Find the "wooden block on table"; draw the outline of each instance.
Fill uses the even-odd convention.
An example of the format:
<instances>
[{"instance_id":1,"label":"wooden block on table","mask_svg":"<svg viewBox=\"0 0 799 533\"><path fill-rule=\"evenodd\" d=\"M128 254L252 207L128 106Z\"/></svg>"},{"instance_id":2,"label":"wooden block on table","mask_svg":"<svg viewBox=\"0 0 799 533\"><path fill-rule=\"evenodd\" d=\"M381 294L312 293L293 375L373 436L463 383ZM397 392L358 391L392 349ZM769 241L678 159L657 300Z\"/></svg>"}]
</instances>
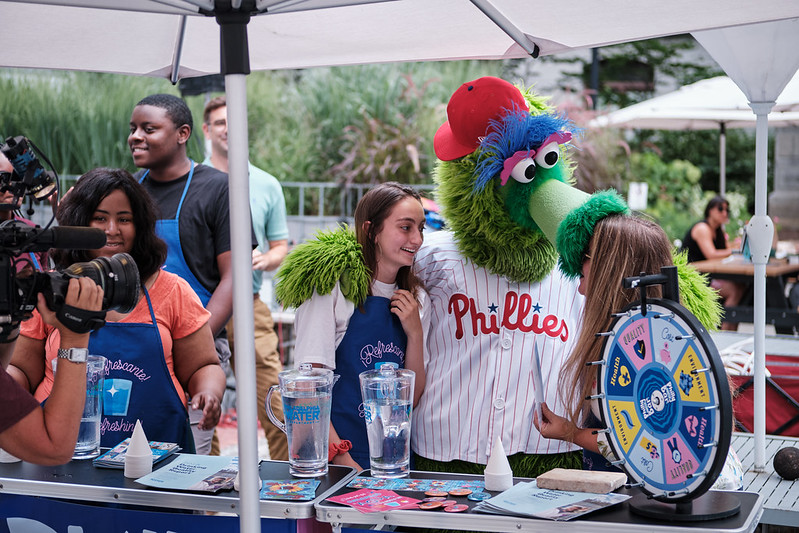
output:
<instances>
[{"instance_id":1,"label":"wooden block on table","mask_svg":"<svg viewBox=\"0 0 799 533\"><path fill-rule=\"evenodd\" d=\"M556 468L540 475L536 479L537 487L547 489L594 493L608 493L622 486L627 480L626 474L618 472L589 471L585 470Z\"/></svg>"}]
</instances>

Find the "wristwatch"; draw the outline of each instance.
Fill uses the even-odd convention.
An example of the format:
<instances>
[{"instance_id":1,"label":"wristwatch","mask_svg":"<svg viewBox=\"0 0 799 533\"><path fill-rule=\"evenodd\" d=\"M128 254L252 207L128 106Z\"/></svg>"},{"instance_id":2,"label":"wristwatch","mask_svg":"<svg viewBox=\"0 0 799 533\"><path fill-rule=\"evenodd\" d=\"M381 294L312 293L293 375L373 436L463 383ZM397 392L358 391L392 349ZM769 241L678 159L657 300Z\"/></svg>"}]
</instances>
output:
<instances>
[{"instance_id":1,"label":"wristwatch","mask_svg":"<svg viewBox=\"0 0 799 533\"><path fill-rule=\"evenodd\" d=\"M88 348L70 348L68 349L58 349L57 354L58 358L65 359L71 362L78 363L86 363L89 351Z\"/></svg>"}]
</instances>

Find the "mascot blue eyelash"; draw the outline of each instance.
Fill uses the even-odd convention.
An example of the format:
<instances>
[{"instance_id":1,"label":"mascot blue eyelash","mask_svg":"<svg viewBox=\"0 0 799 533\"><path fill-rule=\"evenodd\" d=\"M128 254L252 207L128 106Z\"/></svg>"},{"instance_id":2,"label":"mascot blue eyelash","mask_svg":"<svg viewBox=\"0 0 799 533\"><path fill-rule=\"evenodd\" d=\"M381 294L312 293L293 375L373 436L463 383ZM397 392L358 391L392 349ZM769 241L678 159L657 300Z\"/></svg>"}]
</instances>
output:
<instances>
[{"instance_id":1,"label":"mascot blue eyelash","mask_svg":"<svg viewBox=\"0 0 799 533\"><path fill-rule=\"evenodd\" d=\"M499 176L503 168L504 161L518 151L525 150L538 149L545 139L556 132L563 131L570 132L575 137L580 131L571 120L562 115L547 114L533 115L515 106L499 120L490 120L489 125L490 132L481 142L478 150L482 155L474 171L474 193L481 192L491 181Z\"/></svg>"}]
</instances>

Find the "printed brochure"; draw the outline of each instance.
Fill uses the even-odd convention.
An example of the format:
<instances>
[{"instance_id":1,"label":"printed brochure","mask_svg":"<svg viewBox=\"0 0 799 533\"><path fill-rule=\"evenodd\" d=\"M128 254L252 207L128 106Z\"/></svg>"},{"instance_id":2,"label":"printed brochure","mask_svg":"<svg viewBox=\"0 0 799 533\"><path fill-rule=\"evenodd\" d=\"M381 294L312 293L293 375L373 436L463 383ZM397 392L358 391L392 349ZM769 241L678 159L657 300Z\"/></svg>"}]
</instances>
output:
<instances>
[{"instance_id":1,"label":"printed brochure","mask_svg":"<svg viewBox=\"0 0 799 533\"><path fill-rule=\"evenodd\" d=\"M125 462L125 456L131 438L126 438L115 446L101 455L93 459L93 465L97 467L123 469ZM154 465L182 449L175 443L151 441L149 443L153 456L153 463Z\"/></svg>"},{"instance_id":2,"label":"printed brochure","mask_svg":"<svg viewBox=\"0 0 799 533\"><path fill-rule=\"evenodd\" d=\"M167 489L206 492L214 493L223 490L230 490L234 488L234 483L238 470L238 458L226 456L211 456L188 454L183 454L169 464L162 467L143 477L136 479L136 482L153 487Z\"/></svg>"},{"instance_id":3,"label":"printed brochure","mask_svg":"<svg viewBox=\"0 0 799 533\"><path fill-rule=\"evenodd\" d=\"M492 498L480 502L474 507L474 511L496 514L522 516L529 516L560 521L570 520L602 508L608 507L623 502L631 497L627 495L615 493L601 494L545 489L538 488L535 481L518 483L511 488Z\"/></svg>"}]
</instances>

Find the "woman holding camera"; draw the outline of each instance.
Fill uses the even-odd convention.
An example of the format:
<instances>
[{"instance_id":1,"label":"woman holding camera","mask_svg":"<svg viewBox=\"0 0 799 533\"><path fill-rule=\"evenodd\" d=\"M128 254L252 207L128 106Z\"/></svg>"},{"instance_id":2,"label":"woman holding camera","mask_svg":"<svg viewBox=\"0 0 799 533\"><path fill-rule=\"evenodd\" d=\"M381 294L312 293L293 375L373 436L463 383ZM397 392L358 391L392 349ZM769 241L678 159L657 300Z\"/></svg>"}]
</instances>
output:
<instances>
[{"instance_id":1,"label":"woman holding camera","mask_svg":"<svg viewBox=\"0 0 799 533\"><path fill-rule=\"evenodd\" d=\"M137 419L141 420L147 439L178 443L185 452L194 453L194 445L189 425L185 390L190 394L194 408L203 410L200 428L213 428L219 421L221 400L225 387L225 376L218 361L208 320L210 316L188 284L179 277L161 269L166 257L166 244L155 235L155 209L147 193L126 170L99 168L85 173L59 205L57 219L61 226L87 226L103 229L107 239L105 247L94 250L51 250L51 256L59 270L73 264L121 253L129 253L138 265L141 281L139 300L132 312L123 314L115 310L108 310L105 325L90 335L89 352L107 358L103 415L101 423L101 447L111 447L131 435ZM41 402L50 395L53 382L52 361L56 360L59 332L45 323L37 312L31 319L23 323L9 370L10 374Z\"/></svg>"}]
</instances>

